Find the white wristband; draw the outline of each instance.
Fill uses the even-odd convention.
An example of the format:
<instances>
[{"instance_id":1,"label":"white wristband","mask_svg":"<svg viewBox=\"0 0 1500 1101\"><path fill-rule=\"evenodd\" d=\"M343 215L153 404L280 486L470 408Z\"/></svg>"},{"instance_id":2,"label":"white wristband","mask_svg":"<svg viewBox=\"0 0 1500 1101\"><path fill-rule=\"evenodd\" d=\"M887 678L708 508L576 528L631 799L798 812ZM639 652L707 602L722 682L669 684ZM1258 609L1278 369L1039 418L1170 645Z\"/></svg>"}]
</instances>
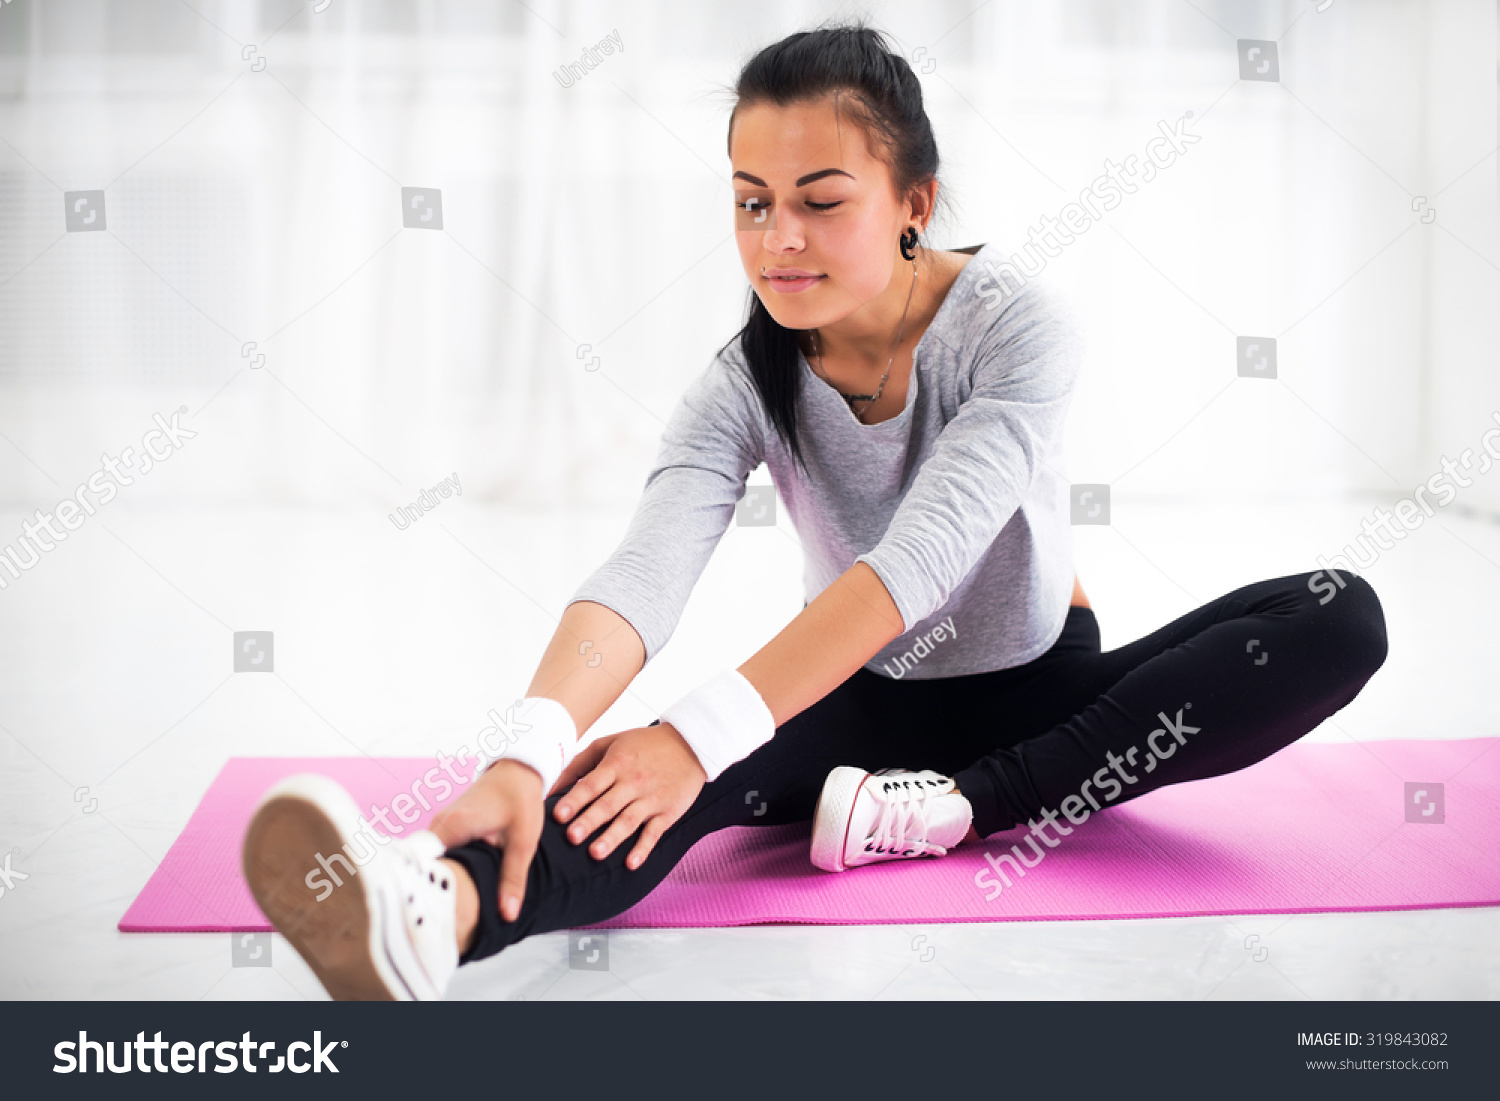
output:
<instances>
[{"instance_id":1,"label":"white wristband","mask_svg":"<svg viewBox=\"0 0 1500 1101\"><path fill-rule=\"evenodd\" d=\"M662 712L659 719L672 725L691 746L710 781L717 779L728 767L749 755L775 735L774 717L754 686L739 671L731 669L718 674Z\"/></svg>"},{"instance_id":2,"label":"white wristband","mask_svg":"<svg viewBox=\"0 0 1500 1101\"><path fill-rule=\"evenodd\" d=\"M544 796L551 789L564 769L576 754L578 746L578 731L570 713L557 701L543 697L527 697L519 702L510 713L514 720L514 729L506 734L515 739L497 758L514 760L532 767L542 778Z\"/></svg>"}]
</instances>

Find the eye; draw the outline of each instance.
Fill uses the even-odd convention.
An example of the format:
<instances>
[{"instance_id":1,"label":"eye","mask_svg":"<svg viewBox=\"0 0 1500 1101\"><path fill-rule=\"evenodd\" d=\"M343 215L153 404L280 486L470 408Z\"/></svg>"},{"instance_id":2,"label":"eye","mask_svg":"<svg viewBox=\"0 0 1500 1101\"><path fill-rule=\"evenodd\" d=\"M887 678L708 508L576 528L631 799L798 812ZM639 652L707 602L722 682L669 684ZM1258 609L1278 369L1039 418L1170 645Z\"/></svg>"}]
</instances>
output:
<instances>
[{"instance_id":1,"label":"eye","mask_svg":"<svg viewBox=\"0 0 1500 1101\"><path fill-rule=\"evenodd\" d=\"M755 198L742 201L736 201L734 205L739 209L749 211L758 211L770 209L773 204L769 200L758 198Z\"/></svg>"},{"instance_id":2,"label":"eye","mask_svg":"<svg viewBox=\"0 0 1500 1101\"><path fill-rule=\"evenodd\" d=\"M826 203L817 203L809 201L806 205L811 209L820 212L826 212L841 204L841 201Z\"/></svg>"}]
</instances>

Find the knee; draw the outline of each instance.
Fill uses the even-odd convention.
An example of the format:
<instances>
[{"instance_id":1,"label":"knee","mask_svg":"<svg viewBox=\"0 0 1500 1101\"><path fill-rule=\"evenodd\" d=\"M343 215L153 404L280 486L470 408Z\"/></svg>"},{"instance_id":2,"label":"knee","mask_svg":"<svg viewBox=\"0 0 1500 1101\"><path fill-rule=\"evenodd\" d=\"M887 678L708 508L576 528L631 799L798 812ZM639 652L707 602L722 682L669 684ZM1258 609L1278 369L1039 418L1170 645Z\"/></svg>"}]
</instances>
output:
<instances>
[{"instance_id":1,"label":"knee","mask_svg":"<svg viewBox=\"0 0 1500 1101\"><path fill-rule=\"evenodd\" d=\"M1351 674L1365 681L1385 662L1388 650L1385 620L1381 603L1373 587L1362 577L1347 571L1329 571L1307 575L1309 591L1323 594L1311 604L1313 617L1332 652L1330 656L1338 667L1349 670ZM1320 586L1333 586L1331 593Z\"/></svg>"}]
</instances>

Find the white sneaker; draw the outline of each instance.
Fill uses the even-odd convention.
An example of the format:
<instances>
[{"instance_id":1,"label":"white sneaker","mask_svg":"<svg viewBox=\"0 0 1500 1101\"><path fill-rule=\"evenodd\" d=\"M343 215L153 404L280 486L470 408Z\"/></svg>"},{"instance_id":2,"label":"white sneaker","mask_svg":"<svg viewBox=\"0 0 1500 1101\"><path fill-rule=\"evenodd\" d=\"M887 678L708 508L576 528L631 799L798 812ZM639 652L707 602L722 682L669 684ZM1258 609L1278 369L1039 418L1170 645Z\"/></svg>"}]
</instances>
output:
<instances>
[{"instance_id":1,"label":"white sneaker","mask_svg":"<svg viewBox=\"0 0 1500 1101\"><path fill-rule=\"evenodd\" d=\"M404 838L388 838L363 822L359 809L342 786L326 776L304 773L281 780L264 794L253 815L242 847L242 870L258 906L308 964L334 1000L438 1000L458 966L456 935L456 888L451 870L438 859L447 848L438 836L424 829Z\"/></svg>"},{"instance_id":2,"label":"white sneaker","mask_svg":"<svg viewBox=\"0 0 1500 1101\"><path fill-rule=\"evenodd\" d=\"M810 861L821 869L835 872L875 862L931 855L941 856L963 839L972 821L972 806L955 788L953 779L931 771L884 770L872 774L856 767L842 766L833 769L826 779L814 815Z\"/></svg>"}]
</instances>

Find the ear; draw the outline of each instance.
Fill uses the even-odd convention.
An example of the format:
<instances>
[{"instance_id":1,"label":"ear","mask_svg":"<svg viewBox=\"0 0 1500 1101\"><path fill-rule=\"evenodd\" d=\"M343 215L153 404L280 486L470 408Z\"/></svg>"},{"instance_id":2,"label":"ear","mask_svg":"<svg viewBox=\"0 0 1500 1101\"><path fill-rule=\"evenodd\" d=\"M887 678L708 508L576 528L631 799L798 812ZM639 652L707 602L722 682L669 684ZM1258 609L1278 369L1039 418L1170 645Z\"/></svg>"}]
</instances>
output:
<instances>
[{"instance_id":1,"label":"ear","mask_svg":"<svg viewBox=\"0 0 1500 1101\"><path fill-rule=\"evenodd\" d=\"M917 223L921 231L925 232L934 213L938 184L938 179L934 178L916 186L908 193L906 204L911 219Z\"/></svg>"}]
</instances>

